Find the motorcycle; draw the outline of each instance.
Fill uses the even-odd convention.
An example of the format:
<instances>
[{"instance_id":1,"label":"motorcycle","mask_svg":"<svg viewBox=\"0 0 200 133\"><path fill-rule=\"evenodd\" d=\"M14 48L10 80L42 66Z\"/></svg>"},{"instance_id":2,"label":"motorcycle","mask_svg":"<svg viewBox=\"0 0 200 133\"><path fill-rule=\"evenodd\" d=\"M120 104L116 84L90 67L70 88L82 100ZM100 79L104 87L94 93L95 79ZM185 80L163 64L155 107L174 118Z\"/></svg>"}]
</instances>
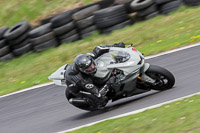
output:
<instances>
[{"instance_id":1,"label":"motorcycle","mask_svg":"<svg viewBox=\"0 0 200 133\"><path fill-rule=\"evenodd\" d=\"M112 102L124 98L129 97L146 92L152 90L164 91L173 87L175 83L175 79L172 73L166 69L162 67L148 64L150 63L145 63L145 59L142 53L141 53L131 45L125 48L113 47L110 48L109 52L104 54L95 60L96 68L97 66L97 71L94 76L100 79L100 82L104 83L110 79L114 82L110 84L109 90L106 95L108 101L112 100ZM94 104L92 100L89 99L89 95L92 95L87 92L81 91L84 97L76 97L66 89L65 95L68 101L73 105L81 109L90 111L94 111L100 109ZM66 64L58 69L58 70L49 76L49 79L53 81L56 85L63 86L67 86L65 82L65 72L68 68L70 64ZM105 107L107 103L103 106Z\"/></svg>"}]
</instances>

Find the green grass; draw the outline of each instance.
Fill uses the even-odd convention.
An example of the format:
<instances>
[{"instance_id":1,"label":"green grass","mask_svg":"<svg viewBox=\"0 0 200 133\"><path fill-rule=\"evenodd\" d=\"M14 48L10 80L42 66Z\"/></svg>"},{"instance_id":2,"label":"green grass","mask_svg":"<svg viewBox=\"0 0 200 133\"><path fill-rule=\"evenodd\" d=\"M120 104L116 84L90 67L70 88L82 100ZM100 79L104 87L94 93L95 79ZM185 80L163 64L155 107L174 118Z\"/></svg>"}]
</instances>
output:
<instances>
[{"instance_id":1,"label":"green grass","mask_svg":"<svg viewBox=\"0 0 200 133\"><path fill-rule=\"evenodd\" d=\"M97 1L99 0L0 0L0 27L7 26L12 26L17 23L23 20L27 20L31 22L33 24L38 24L38 22L41 18L45 18L54 14L78 7Z\"/></svg>"},{"instance_id":2,"label":"green grass","mask_svg":"<svg viewBox=\"0 0 200 133\"><path fill-rule=\"evenodd\" d=\"M161 107L145 111L137 114L124 117L105 121L94 125L89 127L86 127L75 131L69 132L71 133L200 133L200 107L199 109L200 101L200 95L198 95L178 101L168 104L161 106Z\"/></svg>"},{"instance_id":3,"label":"green grass","mask_svg":"<svg viewBox=\"0 0 200 133\"><path fill-rule=\"evenodd\" d=\"M122 41L129 43L133 43L136 48L140 51L146 55L155 54L164 51L200 42L200 7L196 8L189 8L183 7L178 11L168 16L159 16L153 19L135 24L116 31L111 34L107 35L100 35L97 33L90 37L76 42L62 45L56 48L53 48L43 52L39 53L29 53L19 58L17 58L9 62L0 63L0 95L2 95L29 87L35 85L47 82L49 82L47 77L53 72L61 66L65 64L72 64L74 57L81 53L85 53L89 52L96 46L103 44L111 44Z\"/></svg>"}]
</instances>

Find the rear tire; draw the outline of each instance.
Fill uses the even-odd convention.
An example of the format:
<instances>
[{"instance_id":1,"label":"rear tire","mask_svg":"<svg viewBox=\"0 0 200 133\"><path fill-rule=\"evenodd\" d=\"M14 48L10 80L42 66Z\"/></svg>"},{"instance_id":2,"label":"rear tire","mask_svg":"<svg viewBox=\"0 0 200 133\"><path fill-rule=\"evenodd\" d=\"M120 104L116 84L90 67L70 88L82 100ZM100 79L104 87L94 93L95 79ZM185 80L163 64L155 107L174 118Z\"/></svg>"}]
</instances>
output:
<instances>
[{"instance_id":1,"label":"rear tire","mask_svg":"<svg viewBox=\"0 0 200 133\"><path fill-rule=\"evenodd\" d=\"M169 89L170 89L174 86L175 82L175 78L172 73L167 70L164 68L157 66L151 65L147 71L145 73L150 77L155 80L156 80L156 81L155 85L150 85L150 88L154 90L158 90L163 91Z\"/></svg>"}]
</instances>

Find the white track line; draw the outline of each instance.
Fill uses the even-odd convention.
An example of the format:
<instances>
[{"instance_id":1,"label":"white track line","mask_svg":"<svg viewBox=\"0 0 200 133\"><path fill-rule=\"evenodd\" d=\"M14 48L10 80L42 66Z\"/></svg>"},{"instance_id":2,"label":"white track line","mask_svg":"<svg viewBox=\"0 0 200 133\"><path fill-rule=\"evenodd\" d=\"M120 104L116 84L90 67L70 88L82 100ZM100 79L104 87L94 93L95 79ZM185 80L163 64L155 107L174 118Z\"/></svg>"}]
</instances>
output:
<instances>
[{"instance_id":1,"label":"white track line","mask_svg":"<svg viewBox=\"0 0 200 133\"><path fill-rule=\"evenodd\" d=\"M192 45L186 46L179 48L178 48L164 52L160 53L156 55L149 56L145 57L145 59L149 59L154 58L160 56L169 54L183 50L191 48L198 46L200 46L200 43L196 43L198 44L194 44Z\"/></svg>"},{"instance_id":2,"label":"white track line","mask_svg":"<svg viewBox=\"0 0 200 133\"><path fill-rule=\"evenodd\" d=\"M48 82L50 83L46 83L44 84L38 85L28 88L18 91L11 93L6 95L0 96L0 98L2 98L16 94L21 93L27 91L36 89L46 86L54 84L53 82Z\"/></svg>"},{"instance_id":3,"label":"white track line","mask_svg":"<svg viewBox=\"0 0 200 133\"><path fill-rule=\"evenodd\" d=\"M159 54L145 57L145 59L149 59L164 55L172 53L183 50L194 47L199 46L200 46L200 43L196 43L198 44L195 44L179 48L172 50L168 50L170 51L163 52ZM16 94L31 90L46 86L54 84L53 82L48 82L50 83L47 83L35 86L25 89L15 92L11 93L6 95L0 96L0 98L2 98Z\"/></svg>"},{"instance_id":4,"label":"white track line","mask_svg":"<svg viewBox=\"0 0 200 133\"><path fill-rule=\"evenodd\" d=\"M146 111L146 110L156 108L162 106L162 105L170 103L175 101L182 100L182 99L190 97L196 95L200 95L200 92L196 93L186 96L175 99L168 101L158 104L144 108L134 111L126 113L112 117L98 121L84 125L74 128L59 132L56 133L63 133L72 131L85 127L91 126L100 122L102 122L108 120L122 117L135 114Z\"/></svg>"}]
</instances>

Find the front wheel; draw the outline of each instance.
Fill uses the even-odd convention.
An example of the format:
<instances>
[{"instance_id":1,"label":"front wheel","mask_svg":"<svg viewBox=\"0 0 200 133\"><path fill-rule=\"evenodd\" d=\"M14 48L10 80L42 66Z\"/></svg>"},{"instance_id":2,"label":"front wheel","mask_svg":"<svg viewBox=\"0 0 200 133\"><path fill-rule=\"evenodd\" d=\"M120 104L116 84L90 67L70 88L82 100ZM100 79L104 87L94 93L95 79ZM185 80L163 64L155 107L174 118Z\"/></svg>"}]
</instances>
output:
<instances>
[{"instance_id":1,"label":"front wheel","mask_svg":"<svg viewBox=\"0 0 200 133\"><path fill-rule=\"evenodd\" d=\"M169 89L173 87L175 83L175 78L171 72L164 68L157 66L151 65L147 71L145 72L146 74L147 75L156 81L154 82L156 83L150 84L150 88L154 90L158 90L163 91Z\"/></svg>"}]
</instances>

